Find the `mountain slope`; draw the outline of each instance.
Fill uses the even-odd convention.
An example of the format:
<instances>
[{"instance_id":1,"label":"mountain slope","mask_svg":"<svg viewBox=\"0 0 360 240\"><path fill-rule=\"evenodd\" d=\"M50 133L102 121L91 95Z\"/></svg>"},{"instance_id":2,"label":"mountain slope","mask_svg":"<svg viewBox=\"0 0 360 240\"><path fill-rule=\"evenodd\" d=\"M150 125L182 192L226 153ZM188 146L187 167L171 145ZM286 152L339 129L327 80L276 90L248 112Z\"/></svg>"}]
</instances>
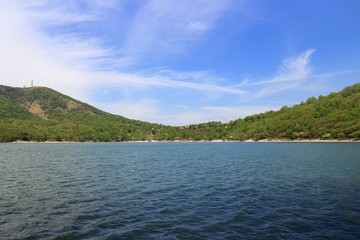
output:
<instances>
[{"instance_id":1,"label":"mountain slope","mask_svg":"<svg viewBox=\"0 0 360 240\"><path fill-rule=\"evenodd\" d=\"M43 141L49 140L64 141L113 141L136 140L144 140L150 138L156 130L166 128L166 126L128 119L124 117L110 114L105 112L48 88L42 87L20 88L16 88L4 86L0 86L0 142L6 142L18 140L26 140Z\"/></svg>"},{"instance_id":2,"label":"mountain slope","mask_svg":"<svg viewBox=\"0 0 360 240\"><path fill-rule=\"evenodd\" d=\"M332 93L327 96L319 96L318 100L314 97L309 98L304 102L289 108L284 106L281 110L275 112L271 111L264 113L251 116L228 123L229 131L228 138L241 139L245 139L252 138L257 140L262 139L284 138L291 139L312 139L316 138L327 139L343 139L360 138L360 83L348 87L337 93Z\"/></svg>"},{"instance_id":3,"label":"mountain slope","mask_svg":"<svg viewBox=\"0 0 360 240\"><path fill-rule=\"evenodd\" d=\"M20 107L24 107L31 113L34 115L44 119L54 118L66 115L106 115L106 113L95 108L87 104L81 102L70 97L48 88L42 87L20 88L15 88L3 86L0 86L0 94L2 97Z\"/></svg>"},{"instance_id":4,"label":"mountain slope","mask_svg":"<svg viewBox=\"0 0 360 240\"><path fill-rule=\"evenodd\" d=\"M267 139L299 140L302 139L353 139L351 140L360 139L360 83L346 88L341 91L336 93L332 93L325 97L320 95L319 98L311 97L306 101L292 107L285 106L278 111L271 111L246 117L243 119L238 119L225 124L218 122L205 123L186 127L165 130L167 134L165 137L158 135L159 139L163 138L170 140L176 139L193 140L212 140L216 139L231 140L238 140L242 141L250 139L256 140Z\"/></svg>"}]
</instances>

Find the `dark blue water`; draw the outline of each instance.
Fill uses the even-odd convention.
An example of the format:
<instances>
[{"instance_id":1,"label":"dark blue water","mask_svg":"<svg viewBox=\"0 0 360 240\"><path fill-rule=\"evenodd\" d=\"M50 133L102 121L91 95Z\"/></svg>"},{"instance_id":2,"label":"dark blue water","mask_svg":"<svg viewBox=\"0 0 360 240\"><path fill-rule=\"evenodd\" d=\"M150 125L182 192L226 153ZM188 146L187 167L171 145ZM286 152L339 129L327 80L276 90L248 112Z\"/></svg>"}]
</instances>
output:
<instances>
[{"instance_id":1,"label":"dark blue water","mask_svg":"<svg viewBox=\"0 0 360 240\"><path fill-rule=\"evenodd\" d=\"M87 143L73 144L0 144L0 239L278 239L360 239L360 143Z\"/></svg>"}]
</instances>

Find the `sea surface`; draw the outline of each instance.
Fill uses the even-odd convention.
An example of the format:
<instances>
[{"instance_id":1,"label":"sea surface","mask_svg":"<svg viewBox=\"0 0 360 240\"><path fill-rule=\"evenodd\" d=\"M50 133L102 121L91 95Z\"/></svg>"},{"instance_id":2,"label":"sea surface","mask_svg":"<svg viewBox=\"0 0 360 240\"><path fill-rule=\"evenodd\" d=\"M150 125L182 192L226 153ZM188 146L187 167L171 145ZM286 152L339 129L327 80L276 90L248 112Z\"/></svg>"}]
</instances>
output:
<instances>
[{"instance_id":1,"label":"sea surface","mask_svg":"<svg viewBox=\"0 0 360 240\"><path fill-rule=\"evenodd\" d=\"M360 143L62 143L58 144L0 144L0 239L217 239L360 239Z\"/></svg>"}]
</instances>

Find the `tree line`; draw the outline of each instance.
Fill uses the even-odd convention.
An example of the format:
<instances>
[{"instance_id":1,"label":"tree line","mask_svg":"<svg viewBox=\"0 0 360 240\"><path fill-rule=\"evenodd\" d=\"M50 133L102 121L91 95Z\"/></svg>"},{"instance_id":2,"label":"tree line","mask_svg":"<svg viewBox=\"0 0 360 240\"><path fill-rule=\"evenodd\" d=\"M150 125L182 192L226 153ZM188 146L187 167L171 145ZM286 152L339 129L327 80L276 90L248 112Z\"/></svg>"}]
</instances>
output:
<instances>
[{"instance_id":1,"label":"tree line","mask_svg":"<svg viewBox=\"0 0 360 240\"><path fill-rule=\"evenodd\" d=\"M270 139L360 139L360 84L358 83L339 92L329 94L328 96L310 97L306 101L291 107L284 106L278 111L270 111L235 120L228 123L212 122L179 127L168 126L129 119L107 113L47 88L31 88L23 89L0 86L0 142L25 141L75 141L79 142L88 141L100 142L143 141L155 140L160 141L210 141L215 139L241 141L251 139L255 140ZM28 109L33 101L38 101L47 118L42 118L31 113Z\"/></svg>"}]
</instances>

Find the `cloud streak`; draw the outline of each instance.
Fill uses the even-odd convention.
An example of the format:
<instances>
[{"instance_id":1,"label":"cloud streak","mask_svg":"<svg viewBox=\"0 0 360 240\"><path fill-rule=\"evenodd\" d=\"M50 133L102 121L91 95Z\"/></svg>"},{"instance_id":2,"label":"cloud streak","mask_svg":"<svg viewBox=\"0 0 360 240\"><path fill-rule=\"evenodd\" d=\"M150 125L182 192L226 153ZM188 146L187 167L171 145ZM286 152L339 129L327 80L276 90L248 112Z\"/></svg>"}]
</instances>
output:
<instances>
[{"instance_id":1,"label":"cloud streak","mask_svg":"<svg viewBox=\"0 0 360 240\"><path fill-rule=\"evenodd\" d=\"M88 86L97 83L132 87L136 88L155 87L183 88L201 91L220 92L235 94L243 94L245 91L232 87L223 86L213 83L209 83L209 78L213 80L216 78L202 72L175 72L170 70L166 77L162 71L145 75L134 72L128 73L124 71L96 71L97 66L102 66L102 70L121 61L125 58L113 56L114 49L102 46L102 39L83 36L72 32L48 33L47 25L57 28L61 25L71 25L81 22L94 21L99 17L94 13L83 14L78 2L66 1L64 5L62 1L32 1L31 5L16 0L11 4L7 5L8 9L3 9L4 13L11 8L12 15L7 16L9 22L13 22L11 28L2 24L3 53L10 58L11 64L6 64L10 59L3 59L5 66L9 65L8 69L15 65L28 66L33 70L30 75L40 84L59 87L53 82L58 82L57 77L51 76L56 73L69 83L74 83L74 79L80 78L76 81ZM194 38L195 31L200 34L211 29L209 26L214 24L228 4L228 1L218 1L208 4L201 0L194 3L197 7L192 7L184 2L173 2L158 0L152 0L143 6L135 18L128 38L130 42L137 42L148 38L142 34L148 34L152 36L148 43L148 47L156 45L153 41L169 41L169 43L188 41ZM100 5L106 8L114 6L115 0L105 5L93 0L88 2L85 6ZM174 23L176 32L170 29ZM47 69L41 73L36 73L40 69ZM21 81L30 81L20 76ZM13 16L23 16L19 19ZM166 32L167 37L162 36ZM8 75L12 76L11 70Z\"/></svg>"},{"instance_id":2,"label":"cloud streak","mask_svg":"<svg viewBox=\"0 0 360 240\"><path fill-rule=\"evenodd\" d=\"M173 88L182 88L200 91L206 92L221 93L226 93L240 95L245 93L246 91L237 88L206 83L201 83L186 81L177 80L173 78L166 77L161 75L154 74L149 76L144 76L139 73L125 73L103 72L93 72L89 74L93 78L96 83L101 81L100 85L106 83L112 86L125 86L135 88L140 88L140 89L156 87ZM183 73L187 75L191 75L191 73ZM189 79L192 81L194 79Z\"/></svg>"},{"instance_id":3,"label":"cloud streak","mask_svg":"<svg viewBox=\"0 0 360 240\"><path fill-rule=\"evenodd\" d=\"M211 1L203 0L187 0L179 1L157 0L151 0L142 6L135 16L134 20L127 36L127 43L125 49L129 55L138 55L149 51L152 53L163 54L164 52L171 53L175 53L183 51L186 44L192 43L202 37L207 32L214 28L218 19L223 15L225 10L229 7L230 0L215 0Z\"/></svg>"},{"instance_id":4,"label":"cloud streak","mask_svg":"<svg viewBox=\"0 0 360 240\"><path fill-rule=\"evenodd\" d=\"M295 57L284 59L275 76L256 81L249 78L242 81L237 81L240 77L227 78L217 72L205 69L190 70L174 69L160 65L157 69L142 68L141 61L167 55L175 57L183 54L217 28L220 21L231 7L232 0L190 0L179 1L157 0L143 1L141 6L133 1L111 1L89 0L79 1L65 0L1 1L2 5L0 14L5 21L0 21L0 46L1 84L16 86L29 85L32 79L38 85L50 87L119 115L148 121L179 125L216 120L226 121L279 107L277 105L271 106L267 103L262 106L253 105L247 106L244 102L263 98L287 90L298 89L303 83L317 75L311 75L311 57L315 50L309 49ZM128 6L137 9L124 17L106 19L106 15L115 9L118 16ZM111 36L112 32L102 35L102 25L115 31L116 36L110 43L105 36ZM104 95L101 91L108 92L110 101L100 98ZM182 104L184 108L173 107ZM180 112L170 111L175 108ZM118 45L112 43L120 41Z\"/></svg>"},{"instance_id":5,"label":"cloud streak","mask_svg":"<svg viewBox=\"0 0 360 240\"><path fill-rule=\"evenodd\" d=\"M312 54L313 54L315 50L313 49L308 49L303 53L299 56L283 60L283 65L280 70L278 75L273 78L269 80L260 81L247 84L250 86L278 83L286 82L290 82L304 79L305 78L309 75L310 71L310 58Z\"/></svg>"},{"instance_id":6,"label":"cloud streak","mask_svg":"<svg viewBox=\"0 0 360 240\"><path fill-rule=\"evenodd\" d=\"M214 96L225 96L232 95L241 98L248 98L255 94L251 87L266 86L263 90L258 91L258 96L269 94L275 90L270 87L278 83L290 82L306 77L308 73L310 57L313 51L309 50L297 57L285 60L282 71L275 78L253 83L249 79L236 86L226 85L229 80L214 75L207 71L182 72L169 69L150 71L146 73L136 72L98 70L97 65L108 65L122 60L113 56L113 49L104 47L101 39L80 36L71 32L52 35L47 34L39 30L38 25L48 17L53 19L46 14L41 16L41 20L34 25L25 19L9 18L13 23L12 28L1 27L3 38L1 63L4 68L3 76L7 85L22 85L34 79L37 85L53 87L82 100L91 102L103 109L129 117L178 125L214 120L226 121L265 110L269 111L270 107L253 107L200 106L195 110L188 109L184 112L177 114L165 114L166 112L155 95L153 99L145 98L136 101L122 97L121 100L111 103L94 102L88 92L96 92L96 88L130 88L132 92L143 91L151 91L157 88L167 89L175 92L179 89L190 90L204 94L210 94ZM168 36L169 44L173 41L183 44L190 41L190 35L197 31L199 36L210 30L220 14L207 20L207 25L194 18L192 12L188 19L180 24L185 29L181 32L181 36ZM88 17L71 13L71 15L59 13L51 23L55 25L74 24L80 21L93 21L94 17ZM202 21L205 21L206 15L215 11L210 9L204 15ZM30 15L23 14L20 9L16 11L25 18ZM155 26L153 35L159 37ZM281 91L282 89L276 86L276 91ZM161 5L159 11L165 11ZM162 21L168 16L164 14ZM149 46L155 44L148 41ZM16 67L21 65L21 71ZM22 29L22 31L15 31L15 29ZM30 40L25 35L31 36Z\"/></svg>"},{"instance_id":7,"label":"cloud streak","mask_svg":"<svg viewBox=\"0 0 360 240\"><path fill-rule=\"evenodd\" d=\"M311 69L310 66L311 55L315 52L315 49L309 49L296 57L288 58L283 60L283 64L278 72L276 76L266 80L256 81L254 82L246 79L240 84L235 86L241 87L245 89L250 89L255 87L256 89L250 98L258 98L270 95L287 90L297 87L302 84L302 82L310 78Z\"/></svg>"}]
</instances>

